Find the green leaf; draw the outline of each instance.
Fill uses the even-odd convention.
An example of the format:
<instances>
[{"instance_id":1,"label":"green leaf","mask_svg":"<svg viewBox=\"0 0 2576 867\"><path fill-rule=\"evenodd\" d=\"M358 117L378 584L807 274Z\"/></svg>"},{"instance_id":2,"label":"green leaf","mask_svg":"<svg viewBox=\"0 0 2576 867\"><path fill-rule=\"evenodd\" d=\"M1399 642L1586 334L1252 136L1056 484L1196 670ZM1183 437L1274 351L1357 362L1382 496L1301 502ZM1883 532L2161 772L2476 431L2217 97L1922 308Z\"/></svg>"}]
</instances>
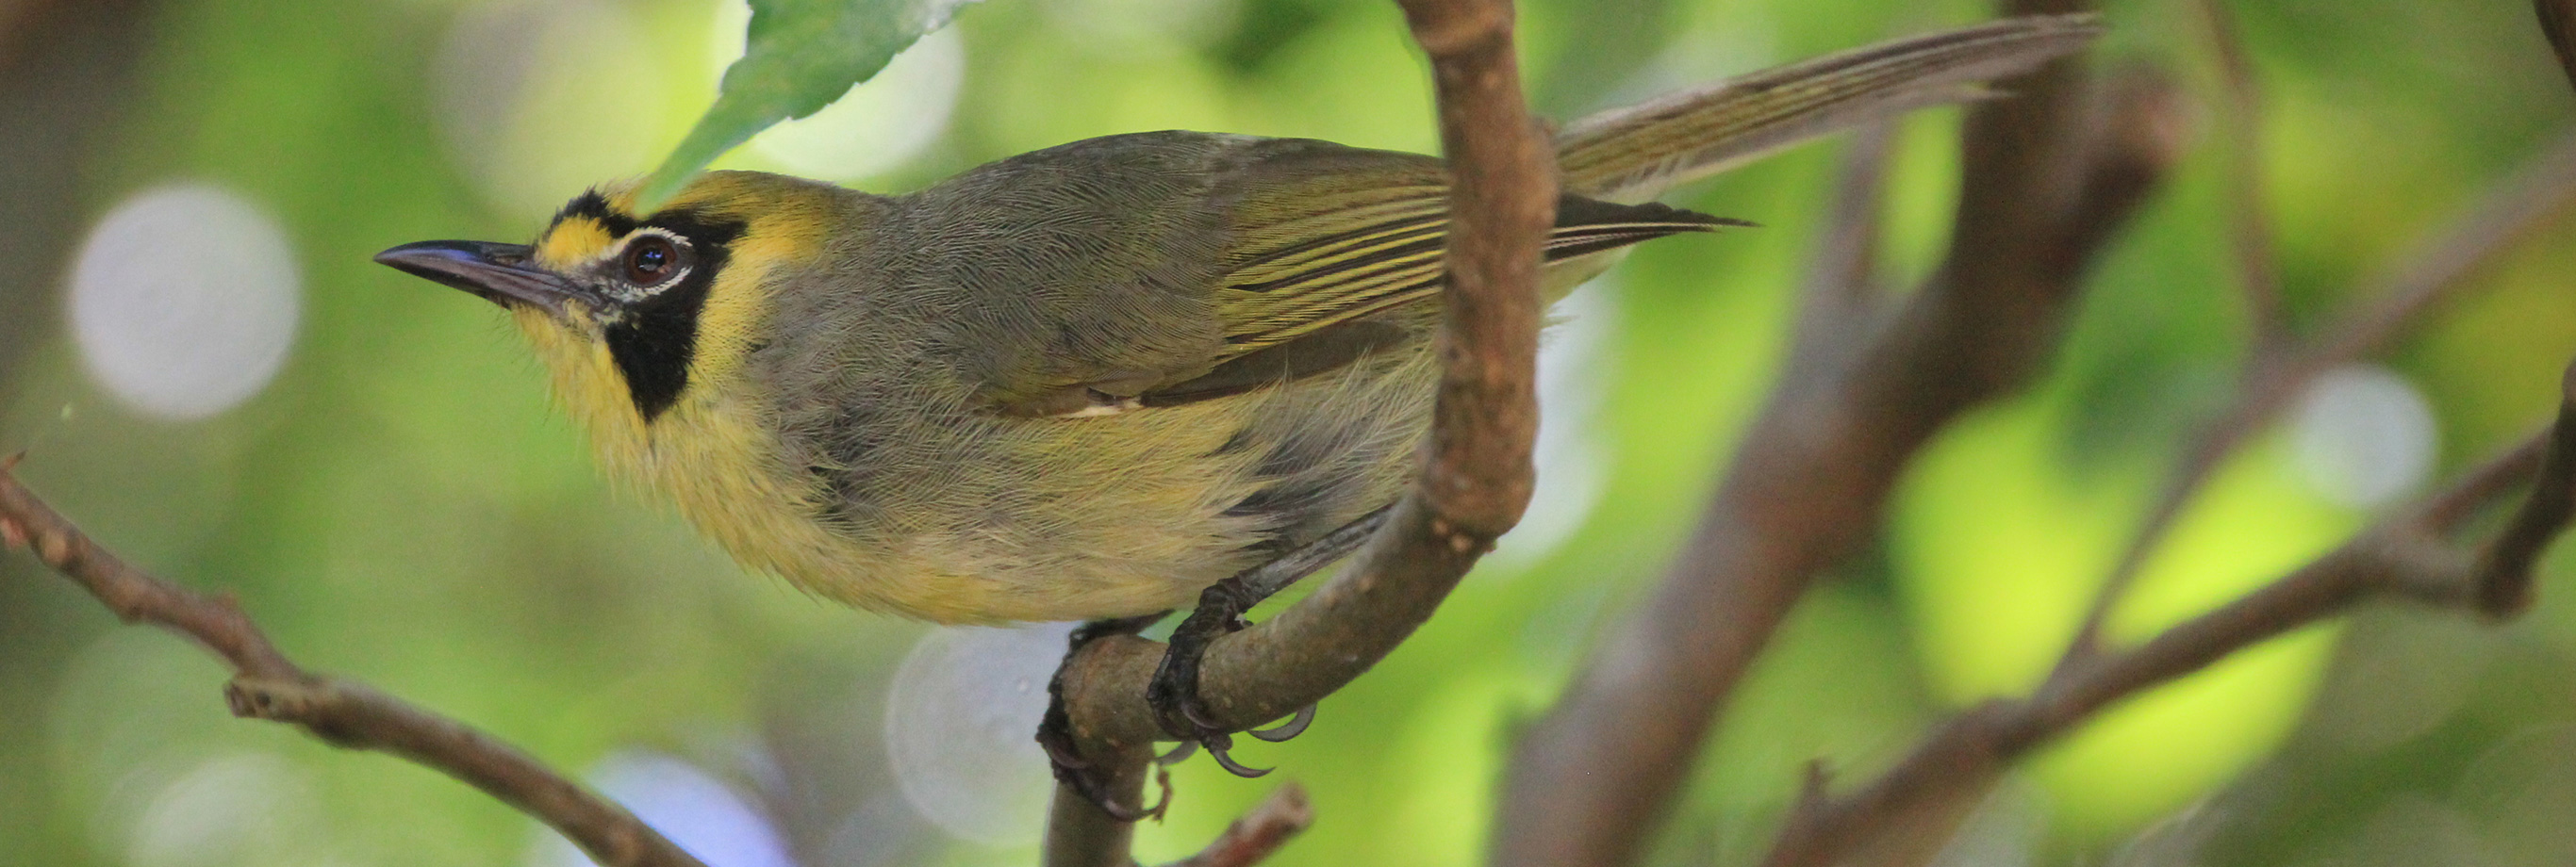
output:
<instances>
[{"instance_id":1,"label":"green leaf","mask_svg":"<svg viewBox=\"0 0 2576 867\"><path fill-rule=\"evenodd\" d=\"M892 58L925 34L947 24L957 8L973 0L750 0L753 14L748 26L745 55L725 71L717 100L662 165L644 182L637 205L641 211L656 207L711 161L779 121L811 115L883 69Z\"/></svg>"}]
</instances>

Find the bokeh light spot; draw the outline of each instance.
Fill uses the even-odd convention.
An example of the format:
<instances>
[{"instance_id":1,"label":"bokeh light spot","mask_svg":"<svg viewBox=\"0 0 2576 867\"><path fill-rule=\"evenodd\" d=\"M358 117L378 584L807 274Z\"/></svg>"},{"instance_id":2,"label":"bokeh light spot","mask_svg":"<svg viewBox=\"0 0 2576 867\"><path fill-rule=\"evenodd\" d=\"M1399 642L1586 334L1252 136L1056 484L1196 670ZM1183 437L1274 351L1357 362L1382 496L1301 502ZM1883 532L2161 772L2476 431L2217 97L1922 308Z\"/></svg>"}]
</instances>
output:
<instances>
[{"instance_id":1,"label":"bokeh light spot","mask_svg":"<svg viewBox=\"0 0 2576 867\"><path fill-rule=\"evenodd\" d=\"M128 863L140 867L197 867L211 865L274 863L271 859L283 854L304 823L284 811L313 802L313 787L305 774L279 757L262 753L240 753L210 758L165 785L152 799L137 824L127 850Z\"/></svg>"},{"instance_id":2,"label":"bokeh light spot","mask_svg":"<svg viewBox=\"0 0 2576 867\"><path fill-rule=\"evenodd\" d=\"M286 360L298 319L300 275L284 231L272 217L236 194L199 183L146 190L116 207L92 229L74 265L69 286L69 312L73 334L88 369L102 386L132 407L153 416L179 420L202 418L232 408L255 394L273 378Z\"/></svg>"},{"instance_id":3,"label":"bokeh light spot","mask_svg":"<svg viewBox=\"0 0 2576 867\"><path fill-rule=\"evenodd\" d=\"M1021 845L1035 838L1051 791L1045 757L1032 738L1047 703L1046 685L1063 654L1070 624L1050 624L1013 628L942 628L927 633L904 659L889 686L885 738L890 762L906 800L925 818L952 836L997 846Z\"/></svg>"},{"instance_id":4,"label":"bokeh light spot","mask_svg":"<svg viewBox=\"0 0 2576 867\"><path fill-rule=\"evenodd\" d=\"M766 816L728 786L705 771L683 760L650 752L627 752L608 757L590 776L601 792L709 867L796 867L784 840ZM530 863L544 867L581 867L594 863L570 844L549 830Z\"/></svg>"},{"instance_id":5,"label":"bokeh light spot","mask_svg":"<svg viewBox=\"0 0 2576 867\"><path fill-rule=\"evenodd\" d=\"M2432 469L2438 445L2438 425L2428 401L2405 378L2377 366L2351 365L2321 375L2298 407L2293 427L2296 461L2304 478L2324 496L2341 505L2360 508L2379 505L2422 484Z\"/></svg>"}]
</instances>

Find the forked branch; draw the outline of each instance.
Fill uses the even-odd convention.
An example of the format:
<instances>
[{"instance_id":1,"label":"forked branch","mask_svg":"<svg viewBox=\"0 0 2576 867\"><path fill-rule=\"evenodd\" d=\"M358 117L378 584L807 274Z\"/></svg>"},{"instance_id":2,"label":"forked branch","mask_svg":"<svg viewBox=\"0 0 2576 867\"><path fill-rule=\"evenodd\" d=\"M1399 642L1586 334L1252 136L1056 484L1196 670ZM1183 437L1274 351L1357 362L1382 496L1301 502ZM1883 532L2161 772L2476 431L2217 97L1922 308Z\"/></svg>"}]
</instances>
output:
<instances>
[{"instance_id":1,"label":"forked branch","mask_svg":"<svg viewBox=\"0 0 2576 867\"><path fill-rule=\"evenodd\" d=\"M2260 335L2232 403L2194 435L2091 603L2062 664L2074 664L2099 651L2101 627L2192 498L2236 450L2292 406L2326 372L2377 354L2479 285L2476 279L2485 267L2576 208L2576 135L2568 136L2495 185L2491 193L2436 236L2429 246L2352 294L2365 300L2310 340L2280 339L2266 351Z\"/></svg>"},{"instance_id":2,"label":"forked branch","mask_svg":"<svg viewBox=\"0 0 2576 867\"><path fill-rule=\"evenodd\" d=\"M2173 90L2154 78L2107 90L2101 110L2073 62L2060 61L1997 88L2013 94L1973 108L1965 134L1965 176L1950 254L1930 283L1892 313L1852 301L1869 293L1825 282L1810 284L1788 369L1742 441L1686 547L1641 604L1608 629L1556 706L1527 730L1510 762L1492 844L1494 863L1508 867L1630 864L1655 833L1725 701L1812 581L1873 534L1893 481L1923 445L1967 409L2007 393L2046 361L2089 262L2161 178L2184 144ZM1864 279L1865 234L1843 219L1820 258L1821 270ZM2081 11L2072 2L2017 2L2004 11L2016 15Z\"/></svg>"},{"instance_id":3,"label":"forked branch","mask_svg":"<svg viewBox=\"0 0 2576 867\"><path fill-rule=\"evenodd\" d=\"M2408 599L2504 617L2528 604L2532 565L2542 550L2565 531L2576 510L2576 364L2562 383L2560 414L2551 428L2299 569L2226 605L2168 628L2139 645L2059 668L2026 698L1992 701L1965 712L1938 728L1889 771L1846 795L1832 796L1813 783L1794 810L1765 864L1769 867L1811 867L1830 864L1919 864L1946 841L1955 817L1975 805L2012 762L2128 697L2195 671L2253 645L2381 597ZM2446 541L2471 519L2527 481L2530 491L2500 531L2466 553Z\"/></svg>"}]
</instances>

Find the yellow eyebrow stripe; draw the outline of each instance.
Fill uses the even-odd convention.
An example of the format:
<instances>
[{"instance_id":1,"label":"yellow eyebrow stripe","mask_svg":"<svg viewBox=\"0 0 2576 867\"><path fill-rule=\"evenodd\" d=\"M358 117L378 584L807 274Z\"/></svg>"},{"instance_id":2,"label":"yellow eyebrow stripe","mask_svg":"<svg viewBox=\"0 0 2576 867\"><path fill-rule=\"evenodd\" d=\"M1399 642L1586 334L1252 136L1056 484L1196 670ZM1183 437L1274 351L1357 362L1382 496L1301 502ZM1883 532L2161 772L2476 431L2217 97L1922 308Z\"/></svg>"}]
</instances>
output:
<instances>
[{"instance_id":1,"label":"yellow eyebrow stripe","mask_svg":"<svg viewBox=\"0 0 2576 867\"><path fill-rule=\"evenodd\" d=\"M532 253L535 263L542 267L561 271L587 264L615 240L600 221L588 217L576 216L561 220L547 230Z\"/></svg>"}]
</instances>

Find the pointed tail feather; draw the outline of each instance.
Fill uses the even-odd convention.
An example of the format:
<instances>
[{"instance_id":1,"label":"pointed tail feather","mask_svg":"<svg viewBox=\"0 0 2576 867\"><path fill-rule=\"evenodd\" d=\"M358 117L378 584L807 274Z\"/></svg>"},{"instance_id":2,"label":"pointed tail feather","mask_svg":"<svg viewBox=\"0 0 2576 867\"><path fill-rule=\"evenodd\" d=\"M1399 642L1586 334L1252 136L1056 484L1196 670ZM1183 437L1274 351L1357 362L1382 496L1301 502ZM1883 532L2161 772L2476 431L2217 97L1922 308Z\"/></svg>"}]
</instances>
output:
<instances>
[{"instance_id":1,"label":"pointed tail feather","mask_svg":"<svg viewBox=\"0 0 2576 867\"><path fill-rule=\"evenodd\" d=\"M1791 144L1927 106L1975 100L1992 95L1983 83L2019 74L2086 46L2101 30L2091 14L2019 17L1946 32L1901 39L1756 73L1585 118L1566 127L1556 138L1565 191L1622 203L1645 201L1680 183L1720 171Z\"/></svg>"}]
</instances>

